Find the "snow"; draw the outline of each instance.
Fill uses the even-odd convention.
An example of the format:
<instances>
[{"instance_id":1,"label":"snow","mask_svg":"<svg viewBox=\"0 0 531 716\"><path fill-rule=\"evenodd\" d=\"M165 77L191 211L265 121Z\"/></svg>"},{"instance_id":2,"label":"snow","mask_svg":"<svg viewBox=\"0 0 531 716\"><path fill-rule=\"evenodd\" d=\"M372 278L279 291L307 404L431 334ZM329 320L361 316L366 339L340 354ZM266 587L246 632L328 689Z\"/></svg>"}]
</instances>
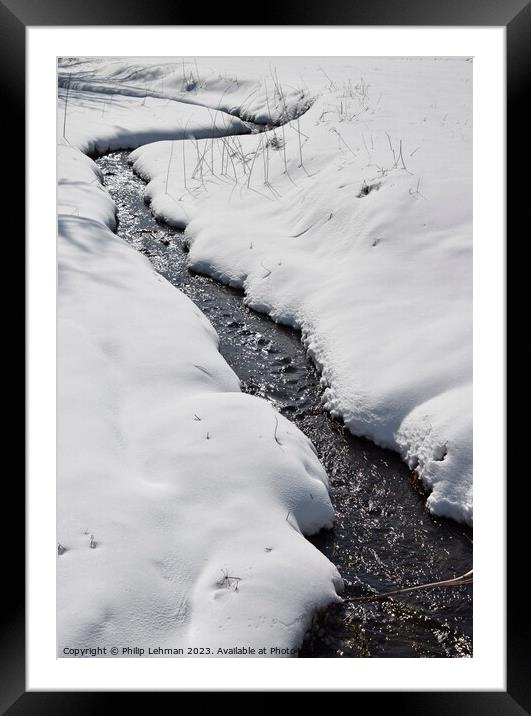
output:
<instances>
[{"instance_id":1,"label":"snow","mask_svg":"<svg viewBox=\"0 0 531 716\"><path fill-rule=\"evenodd\" d=\"M276 68L271 62L272 58L246 58L242 60L224 57L203 59L185 58L178 60L169 60L158 57L126 58L62 58L58 70L60 88L81 92L86 102L89 96L96 107L101 106L110 97L121 102L128 97L141 97L146 103L154 99L164 100L164 106L173 106L168 100L196 105L223 112L260 124L278 123L287 110L290 118L302 113L312 101L312 94L296 74L292 83L283 82L281 90ZM311 71L315 72L315 61L311 66ZM242 76L242 66L246 70Z\"/></svg>"},{"instance_id":2,"label":"snow","mask_svg":"<svg viewBox=\"0 0 531 716\"><path fill-rule=\"evenodd\" d=\"M249 133L249 127L240 120L222 111L150 97L142 99L120 95L79 91L72 87L62 91L59 97L58 128L61 133L60 142L74 146L89 155L100 155L108 151L125 149L167 138L187 139Z\"/></svg>"},{"instance_id":3,"label":"snow","mask_svg":"<svg viewBox=\"0 0 531 716\"><path fill-rule=\"evenodd\" d=\"M186 228L192 268L245 290L247 304L278 321L300 327L308 350L323 374L324 406L334 415L341 416L351 431L398 451L419 475L430 494L426 503L433 513L472 523L472 293L471 62L464 58L343 58L311 61L305 57L304 72L290 60L275 59L280 85L303 84L315 101L306 113L279 130L181 147L187 168L186 185L182 159L170 165L171 141L141 147L131 155L134 170L147 181L146 196L156 217Z\"/></svg>"},{"instance_id":4,"label":"snow","mask_svg":"<svg viewBox=\"0 0 531 716\"><path fill-rule=\"evenodd\" d=\"M57 539L66 550L58 558L58 648L116 643L141 647L299 647L314 611L338 600L342 582L334 566L304 538L333 523L326 476L307 437L263 400L239 393L239 381L217 351L217 337L210 323L188 299L154 272L149 262L115 236L115 207L90 156L118 148L131 148L134 169L147 181L146 196L156 217L186 229L191 267L244 290L247 304L301 330L306 347L322 373L323 405L353 432L398 451L431 491L426 504L433 513L472 522L471 279L472 260L471 185L471 62L462 58L269 58L215 58L176 60L125 58L118 60L59 60L58 149L59 265L58 332L59 387ZM275 123L287 119L288 125L256 134L248 122Z\"/></svg>"},{"instance_id":5,"label":"snow","mask_svg":"<svg viewBox=\"0 0 531 716\"><path fill-rule=\"evenodd\" d=\"M215 657L218 649L244 645L259 649L297 649L315 611L337 600L343 583L336 569L304 536L332 526L334 516L325 473L309 440L266 401L240 393L239 380L218 352L218 335L194 304L153 270L149 262L115 235L115 208L95 163L83 154L128 142L133 147L146 140L146 131L158 136L185 124L195 136L208 128L202 108L172 103L172 111L147 113L154 105L128 97L129 114L122 119L123 98L111 99L103 120L96 122L89 97L70 95L66 143L62 135L64 106L58 110L58 424L57 533L58 542L57 591L58 656L70 648L91 649L111 644L140 649L166 649L207 647Z\"/></svg>"}]
</instances>

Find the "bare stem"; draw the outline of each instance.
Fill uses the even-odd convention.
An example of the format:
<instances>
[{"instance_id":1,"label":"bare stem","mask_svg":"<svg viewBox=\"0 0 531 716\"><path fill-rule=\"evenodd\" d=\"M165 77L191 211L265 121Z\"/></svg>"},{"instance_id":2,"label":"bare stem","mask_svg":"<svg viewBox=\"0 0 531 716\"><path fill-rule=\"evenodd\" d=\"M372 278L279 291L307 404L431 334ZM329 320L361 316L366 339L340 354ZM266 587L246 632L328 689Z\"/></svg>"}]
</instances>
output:
<instances>
[{"instance_id":1,"label":"bare stem","mask_svg":"<svg viewBox=\"0 0 531 716\"><path fill-rule=\"evenodd\" d=\"M66 139L66 133L67 113L68 101L69 97L70 83L70 78L69 76L68 80L65 99L64 115L63 130L63 138Z\"/></svg>"},{"instance_id":2,"label":"bare stem","mask_svg":"<svg viewBox=\"0 0 531 716\"><path fill-rule=\"evenodd\" d=\"M349 602L360 602L384 599L403 594L425 589L438 588L446 588L457 587L473 583L473 570L470 571L456 578L409 587L389 592L354 598L345 598Z\"/></svg>"},{"instance_id":3,"label":"bare stem","mask_svg":"<svg viewBox=\"0 0 531 716\"><path fill-rule=\"evenodd\" d=\"M172 159L174 143L173 140L171 143L169 160L168 162L166 178L165 187L165 193L168 194L168 184Z\"/></svg>"}]
</instances>

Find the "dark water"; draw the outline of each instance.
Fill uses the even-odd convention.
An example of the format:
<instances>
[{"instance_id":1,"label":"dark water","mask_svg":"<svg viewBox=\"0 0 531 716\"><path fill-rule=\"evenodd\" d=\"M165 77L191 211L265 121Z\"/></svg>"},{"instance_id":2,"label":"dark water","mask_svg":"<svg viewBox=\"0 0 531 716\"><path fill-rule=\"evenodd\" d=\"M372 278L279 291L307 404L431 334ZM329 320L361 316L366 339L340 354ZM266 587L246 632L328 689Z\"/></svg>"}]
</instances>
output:
<instances>
[{"instance_id":1,"label":"dark water","mask_svg":"<svg viewBox=\"0 0 531 716\"><path fill-rule=\"evenodd\" d=\"M118 211L118 235L150 259L156 270L187 295L207 315L219 334L221 353L241 379L243 390L271 401L312 440L329 477L336 516L335 527L311 540L338 568L346 584L346 595L357 596L458 576L472 568L472 532L450 521L432 519L425 507L425 496L420 494L409 471L396 454L345 433L341 425L321 410L319 377L306 355L298 333L244 307L241 293L188 270L182 234L155 221L143 200L144 185L127 164L127 152L117 152L97 159ZM335 606L319 617L299 656L303 657L460 657L472 655L472 586L428 590L390 600Z\"/></svg>"}]
</instances>

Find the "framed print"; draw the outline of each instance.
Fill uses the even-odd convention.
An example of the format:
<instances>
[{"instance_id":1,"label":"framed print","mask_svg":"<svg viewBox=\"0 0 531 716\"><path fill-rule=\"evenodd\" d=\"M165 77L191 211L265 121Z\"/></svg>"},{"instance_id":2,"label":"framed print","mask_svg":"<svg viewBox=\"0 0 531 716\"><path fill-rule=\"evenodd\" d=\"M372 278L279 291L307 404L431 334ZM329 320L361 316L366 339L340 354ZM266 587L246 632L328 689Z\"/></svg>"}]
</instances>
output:
<instances>
[{"instance_id":1,"label":"framed print","mask_svg":"<svg viewBox=\"0 0 531 716\"><path fill-rule=\"evenodd\" d=\"M505 131L510 155L524 132L520 107L528 62L529 7L525 3L446 6L410 3L407 7L318 7L289 3L266 21L250 25L227 24L215 10L212 25L196 25L195 13L161 2L148 5L2 2L3 77L13 135L25 144L28 326L28 391L25 574L15 553L3 643L3 708L9 713L101 711L125 692L222 691L355 691L401 711L524 713L528 707L524 596L505 578L515 579L523 507L505 484ZM520 208L522 187L508 186L510 216ZM16 215L23 217L21 179L11 185Z\"/></svg>"}]
</instances>

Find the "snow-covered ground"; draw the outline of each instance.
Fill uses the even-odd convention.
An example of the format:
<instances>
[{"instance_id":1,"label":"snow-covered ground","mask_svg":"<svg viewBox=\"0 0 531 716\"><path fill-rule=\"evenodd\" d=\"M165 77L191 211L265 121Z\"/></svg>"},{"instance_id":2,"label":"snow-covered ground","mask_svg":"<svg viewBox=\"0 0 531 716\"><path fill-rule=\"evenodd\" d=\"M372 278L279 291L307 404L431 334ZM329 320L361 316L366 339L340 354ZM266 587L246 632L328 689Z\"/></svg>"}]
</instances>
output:
<instances>
[{"instance_id":1,"label":"snow-covered ground","mask_svg":"<svg viewBox=\"0 0 531 716\"><path fill-rule=\"evenodd\" d=\"M133 59L60 61L59 141L59 414L58 541L67 549L58 559L58 644L99 645L116 639L125 644L173 646L298 646L314 609L336 600L341 581L334 567L303 537L333 523L325 475L307 439L265 401L240 394L238 380L217 352L216 332L190 301L154 273L149 263L113 235L114 207L94 163L83 154L133 147L134 168L148 183L146 192L155 215L187 231L192 267L245 290L248 304L280 321L300 327L308 350L322 371L326 409L343 418L350 430L399 451L432 491L427 502L434 513L472 522L471 279L471 63L465 59L405 58L211 58L188 60ZM287 125L257 135L246 122L277 123L288 119Z\"/></svg>"}]
</instances>

